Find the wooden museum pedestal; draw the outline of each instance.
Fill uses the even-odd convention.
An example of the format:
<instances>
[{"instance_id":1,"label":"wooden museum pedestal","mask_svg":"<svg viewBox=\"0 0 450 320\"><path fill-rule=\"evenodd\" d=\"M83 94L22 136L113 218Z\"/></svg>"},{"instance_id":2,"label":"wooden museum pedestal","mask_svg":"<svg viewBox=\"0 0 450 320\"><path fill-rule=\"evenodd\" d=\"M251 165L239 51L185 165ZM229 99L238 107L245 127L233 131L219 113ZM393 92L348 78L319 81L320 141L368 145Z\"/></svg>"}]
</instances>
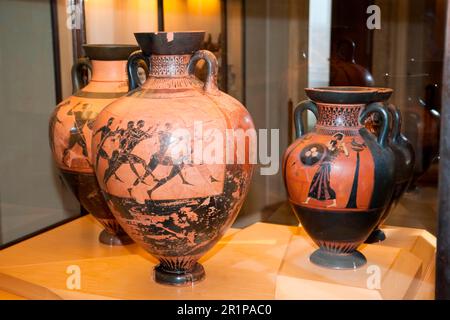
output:
<instances>
[{"instance_id":1,"label":"wooden museum pedestal","mask_svg":"<svg viewBox=\"0 0 450 320\"><path fill-rule=\"evenodd\" d=\"M121 247L109 247L98 243L98 237L101 227L92 217L86 216L8 248L0 251L0 299L303 299L434 299L435 238L424 230L393 227L385 227L388 239L380 244L361 246L360 250L368 259L368 264L357 270L337 271L317 267L309 262L309 256L316 248L302 228L258 223L242 230L230 229L226 235L201 261L206 271L206 279L192 287L169 287L156 284L152 279L152 270L157 261L136 245ZM80 273L80 289L74 289L73 271Z\"/></svg>"}]
</instances>

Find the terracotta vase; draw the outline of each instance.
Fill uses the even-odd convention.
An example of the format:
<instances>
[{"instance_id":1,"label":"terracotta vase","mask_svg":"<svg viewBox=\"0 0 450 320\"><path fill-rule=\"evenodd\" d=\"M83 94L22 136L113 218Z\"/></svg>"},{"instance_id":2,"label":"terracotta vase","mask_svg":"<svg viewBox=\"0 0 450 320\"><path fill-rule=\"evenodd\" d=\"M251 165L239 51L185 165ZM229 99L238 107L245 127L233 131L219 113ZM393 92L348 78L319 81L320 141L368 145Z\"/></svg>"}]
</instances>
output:
<instances>
[{"instance_id":1,"label":"terracotta vase","mask_svg":"<svg viewBox=\"0 0 450 320\"><path fill-rule=\"evenodd\" d=\"M370 87L374 86L374 80L372 74L364 67L356 63L355 59L356 45L354 41L350 39L341 39L337 44L336 55L335 53L330 61L330 86L361 86Z\"/></svg>"},{"instance_id":2,"label":"terracotta vase","mask_svg":"<svg viewBox=\"0 0 450 320\"><path fill-rule=\"evenodd\" d=\"M426 99L421 99L411 94L406 101L405 108L403 124L401 129L404 133L402 140L407 139L409 147L414 153L414 161L412 181L409 184L408 191L416 191L418 188L418 181L424 177L434 162L439 159L439 148L440 112L437 110L439 105L438 98L438 89L436 85L429 85L426 89ZM380 128L379 118L377 114L372 114L365 123L366 128L371 132L378 136ZM382 241L383 237L381 232L377 237L368 239L369 242L376 241ZM431 174L428 179L436 183L435 177ZM413 84L408 82L410 91L414 91Z\"/></svg>"},{"instance_id":3,"label":"terracotta vase","mask_svg":"<svg viewBox=\"0 0 450 320\"><path fill-rule=\"evenodd\" d=\"M134 90L136 79L132 76L138 59L149 59L150 75L144 85L104 109L95 122L94 131L109 128L112 133L108 139L93 138L96 174L111 211L124 229L135 241L161 262L155 269L154 278L156 282L171 285L186 285L202 280L205 274L204 269L197 261L220 239L236 218L248 190L253 167L248 160L248 145L241 151L247 156L241 164L221 158L215 163L208 161L202 152L215 145L219 154L225 148L211 140L211 131L219 135L216 141L221 142L226 130L254 129L251 117L246 110L237 100L218 90L216 78L218 66L213 53L199 49L204 37L204 32L136 33L135 35L143 52L131 56L129 60L130 85ZM207 63L208 74L204 84L193 75L195 66L200 59ZM231 139L231 147L237 147L237 139Z\"/></svg>"},{"instance_id":4,"label":"terracotta vase","mask_svg":"<svg viewBox=\"0 0 450 320\"><path fill-rule=\"evenodd\" d=\"M326 88L305 89L310 100L299 103L295 111L295 119L297 139L287 150L284 156L283 171L290 202L304 229L320 248L310 256L310 261L320 266L336 269L353 269L366 264L366 259L357 249L367 238L377 225L390 200L393 191L394 163L393 153L388 145L389 115L382 102L386 101L392 93L391 89L356 87L330 87ZM378 138L367 131L362 124L372 112L379 113L383 122L381 132ZM302 113L307 110L312 111L317 118L317 123L312 131L305 135L305 127L302 121Z\"/></svg>"},{"instance_id":5,"label":"terracotta vase","mask_svg":"<svg viewBox=\"0 0 450 320\"><path fill-rule=\"evenodd\" d=\"M441 89L436 85L428 85L425 89L425 99L421 99L414 95L409 96L406 107L405 120L405 135L414 147L416 154L413 178L409 189L412 191L418 188L419 182L427 173L432 165L439 159L440 139L440 105ZM437 185L437 177L430 176L432 183Z\"/></svg>"},{"instance_id":6,"label":"terracotta vase","mask_svg":"<svg viewBox=\"0 0 450 320\"><path fill-rule=\"evenodd\" d=\"M126 95L128 91L126 64L128 56L139 48L131 45L85 45L84 47L87 57L79 60L72 68L73 95L59 104L51 116L49 127L49 134L50 144L55 162L60 171L63 178L80 202L81 206L95 217L105 228L101 233L99 239L101 243L111 245L121 245L133 242L119 225L110 211L100 191L92 165L91 138L94 121L103 108L120 97ZM108 135L106 131L94 131L94 136L102 138ZM83 87L83 77L87 76L90 71L91 78L88 84Z\"/></svg>"},{"instance_id":7,"label":"terracotta vase","mask_svg":"<svg viewBox=\"0 0 450 320\"><path fill-rule=\"evenodd\" d=\"M380 227L396 207L400 199L407 190L412 180L414 171L415 161L415 153L412 145L408 140L401 132L402 122L402 118L400 110L391 104L386 107L392 118L392 127L389 142L389 146L394 153L395 163L394 186L394 192L384 213L383 214L379 224L366 241L366 243L374 243L386 240L386 236Z\"/></svg>"}]
</instances>

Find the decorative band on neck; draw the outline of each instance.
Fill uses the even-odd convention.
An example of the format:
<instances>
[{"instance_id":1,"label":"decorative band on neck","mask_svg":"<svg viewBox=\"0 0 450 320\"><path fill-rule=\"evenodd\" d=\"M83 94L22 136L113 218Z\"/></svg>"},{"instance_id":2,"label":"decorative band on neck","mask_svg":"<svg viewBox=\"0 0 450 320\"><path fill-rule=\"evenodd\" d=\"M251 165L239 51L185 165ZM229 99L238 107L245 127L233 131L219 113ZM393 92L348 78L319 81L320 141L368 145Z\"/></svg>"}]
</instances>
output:
<instances>
[{"instance_id":1,"label":"decorative band on neck","mask_svg":"<svg viewBox=\"0 0 450 320\"><path fill-rule=\"evenodd\" d=\"M329 127L360 127L359 118L361 111L364 107L364 104L353 105L339 104L341 105L333 104L322 104L318 103L318 109L319 115L317 123L318 126Z\"/></svg>"},{"instance_id":2,"label":"decorative band on neck","mask_svg":"<svg viewBox=\"0 0 450 320\"><path fill-rule=\"evenodd\" d=\"M192 55L152 55L151 58L150 76L157 77L180 77L188 75L188 65Z\"/></svg>"}]
</instances>

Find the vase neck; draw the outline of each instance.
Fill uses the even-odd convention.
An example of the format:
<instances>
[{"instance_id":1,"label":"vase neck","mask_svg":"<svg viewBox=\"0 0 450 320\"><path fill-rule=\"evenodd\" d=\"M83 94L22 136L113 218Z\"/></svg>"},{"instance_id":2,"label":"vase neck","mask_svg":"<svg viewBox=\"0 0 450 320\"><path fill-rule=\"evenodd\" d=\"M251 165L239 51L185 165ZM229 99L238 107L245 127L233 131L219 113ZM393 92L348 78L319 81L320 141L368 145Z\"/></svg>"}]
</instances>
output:
<instances>
[{"instance_id":1,"label":"vase neck","mask_svg":"<svg viewBox=\"0 0 450 320\"><path fill-rule=\"evenodd\" d=\"M333 104L317 103L318 109L318 117L316 127L319 129L325 129L332 130L334 129L338 131L343 129L346 130L358 130L363 127L359 121L359 117L362 110L365 106L364 104Z\"/></svg>"},{"instance_id":2,"label":"vase neck","mask_svg":"<svg viewBox=\"0 0 450 320\"><path fill-rule=\"evenodd\" d=\"M150 77L165 77L163 78L171 77L176 78L181 77L185 77L189 75L188 69L190 58L191 60L192 55L152 55L150 59Z\"/></svg>"},{"instance_id":3,"label":"vase neck","mask_svg":"<svg viewBox=\"0 0 450 320\"><path fill-rule=\"evenodd\" d=\"M127 82L127 78L126 67L127 61L121 61L123 60L115 61L109 61L91 60L92 68L92 74L91 81L98 82Z\"/></svg>"}]
</instances>

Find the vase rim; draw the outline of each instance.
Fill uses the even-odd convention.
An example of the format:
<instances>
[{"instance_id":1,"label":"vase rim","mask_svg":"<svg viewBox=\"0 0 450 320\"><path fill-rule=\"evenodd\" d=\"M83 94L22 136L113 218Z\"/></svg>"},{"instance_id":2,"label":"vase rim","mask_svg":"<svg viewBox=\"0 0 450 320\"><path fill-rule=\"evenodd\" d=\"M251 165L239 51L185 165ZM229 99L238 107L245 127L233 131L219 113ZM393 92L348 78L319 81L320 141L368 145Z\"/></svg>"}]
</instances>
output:
<instances>
[{"instance_id":1,"label":"vase rim","mask_svg":"<svg viewBox=\"0 0 450 320\"><path fill-rule=\"evenodd\" d=\"M88 58L92 60L111 61L127 60L130 54L135 51L140 49L138 45L132 44L86 44L82 46L85 51Z\"/></svg>"},{"instance_id":2,"label":"vase rim","mask_svg":"<svg viewBox=\"0 0 450 320\"><path fill-rule=\"evenodd\" d=\"M192 54L200 49L204 40L206 32L204 31L175 31L169 32L165 31L163 32L140 32L134 33L136 39L141 49L145 55L149 56L153 54L160 55L181 55Z\"/></svg>"},{"instance_id":3,"label":"vase rim","mask_svg":"<svg viewBox=\"0 0 450 320\"><path fill-rule=\"evenodd\" d=\"M325 103L357 104L366 104L374 102L383 102L388 100L393 93L393 89L388 88L374 87L346 86L328 86L330 87L325 87L305 88L306 94L311 100L318 102Z\"/></svg>"}]
</instances>

